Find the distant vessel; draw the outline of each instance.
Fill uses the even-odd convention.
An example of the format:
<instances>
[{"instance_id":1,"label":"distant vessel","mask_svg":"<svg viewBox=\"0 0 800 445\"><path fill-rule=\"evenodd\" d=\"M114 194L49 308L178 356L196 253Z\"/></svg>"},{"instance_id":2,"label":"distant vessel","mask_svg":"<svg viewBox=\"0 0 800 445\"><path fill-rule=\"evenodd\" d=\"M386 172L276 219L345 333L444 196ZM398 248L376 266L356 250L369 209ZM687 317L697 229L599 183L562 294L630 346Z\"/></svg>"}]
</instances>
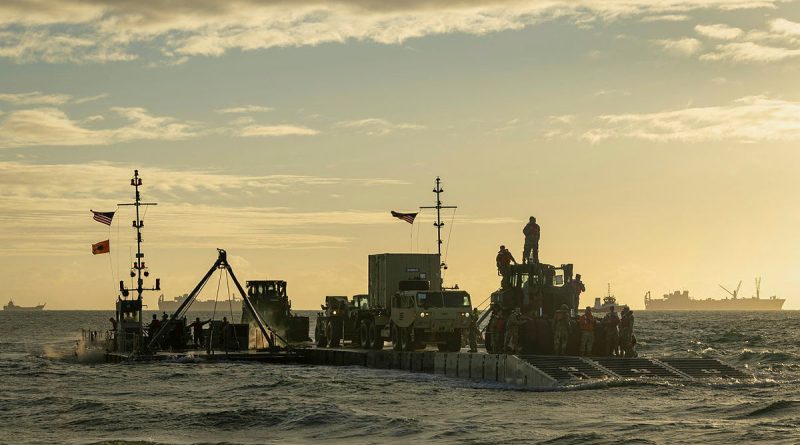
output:
<instances>
[{"instance_id":1,"label":"distant vessel","mask_svg":"<svg viewBox=\"0 0 800 445\"><path fill-rule=\"evenodd\" d=\"M45 304L41 304L33 307L28 307L18 306L14 304L13 300L10 300L8 304L3 307L3 310L14 311L39 311L44 309Z\"/></svg>"},{"instance_id":2,"label":"distant vessel","mask_svg":"<svg viewBox=\"0 0 800 445\"><path fill-rule=\"evenodd\" d=\"M609 312L610 307L614 307L616 312L620 312L624 308L628 308L627 304L618 304L615 296L611 293L610 284L609 282L607 296L602 298L602 305L601 302L601 298L599 297L595 298L595 301L593 309L594 313L601 312Z\"/></svg>"},{"instance_id":3,"label":"distant vessel","mask_svg":"<svg viewBox=\"0 0 800 445\"><path fill-rule=\"evenodd\" d=\"M219 312L232 309L227 299L218 301L208 300L203 301L195 299L188 308L188 312L214 312L215 310ZM180 306L189 296L188 294L173 298L173 300L166 300L163 294L159 297L158 304L158 310L161 311L171 313L175 312ZM231 302L235 311L242 311L241 300L233 299Z\"/></svg>"},{"instance_id":4,"label":"distant vessel","mask_svg":"<svg viewBox=\"0 0 800 445\"><path fill-rule=\"evenodd\" d=\"M748 298L742 298L738 296L741 284L732 292L720 285L720 287L730 294L732 298L718 299L693 299L689 297L689 292L685 290L664 294L663 299L652 299L649 291L645 296L645 309L656 311L660 310L669 311L777 311L782 309L785 299L774 296L764 299L760 298L760 288L761 278L756 278L756 296Z\"/></svg>"}]
</instances>

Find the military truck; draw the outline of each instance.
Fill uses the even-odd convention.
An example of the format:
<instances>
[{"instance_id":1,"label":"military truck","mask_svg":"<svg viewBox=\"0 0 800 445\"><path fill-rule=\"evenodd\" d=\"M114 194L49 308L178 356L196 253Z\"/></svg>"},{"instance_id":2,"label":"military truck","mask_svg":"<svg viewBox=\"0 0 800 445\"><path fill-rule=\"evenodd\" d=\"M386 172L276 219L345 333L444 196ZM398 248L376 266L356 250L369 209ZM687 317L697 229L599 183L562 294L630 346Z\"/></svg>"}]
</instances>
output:
<instances>
[{"instance_id":1,"label":"military truck","mask_svg":"<svg viewBox=\"0 0 800 445\"><path fill-rule=\"evenodd\" d=\"M576 321L578 309L577 293L573 284L573 264L565 264L557 266L540 263L509 265L509 285L502 287L491 294L491 308L484 314L490 318L486 328L484 342L488 353L504 352L504 344L493 344L493 338L502 340L504 333L496 321L499 316L506 320L513 309L519 308L526 321L519 329L519 352L526 354L553 354L553 318L556 312L562 305L566 305L570 312L570 332L567 350L569 354L577 355L578 344L580 335ZM595 334L595 350L602 350L603 346L602 335ZM598 331L602 326L598 322Z\"/></svg>"},{"instance_id":2,"label":"military truck","mask_svg":"<svg viewBox=\"0 0 800 445\"><path fill-rule=\"evenodd\" d=\"M335 306L326 298L325 312L318 320L316 331L317 346L330 345L332 339L349 340L354 345L372 349L382 349L386 340L391 341L395 350L413 350L436 344L441 351L456 351L460 349L462 334L468 329L471 301L468 292L456 289L443 289L440 270L440 258L438 254L406 254L386 253L369 256L369 294L357 295L345 306L340 296Z\"/></svg>"},{"instance_id":3,"label":"military truck","mask_svg":"<svg viewBox=\"0 0 800 445\"><path fill-rule=\"evenodd\" d=\"M287 292L287 282L282 280L252 280L246 282L247 295L262 318L289 342L303 342L310 341L309 334L309 318L304 316L298 316L291 311L291 304ZM249 311L242 311L242 323L252 323Z\"/></svg>"}]
</instances>

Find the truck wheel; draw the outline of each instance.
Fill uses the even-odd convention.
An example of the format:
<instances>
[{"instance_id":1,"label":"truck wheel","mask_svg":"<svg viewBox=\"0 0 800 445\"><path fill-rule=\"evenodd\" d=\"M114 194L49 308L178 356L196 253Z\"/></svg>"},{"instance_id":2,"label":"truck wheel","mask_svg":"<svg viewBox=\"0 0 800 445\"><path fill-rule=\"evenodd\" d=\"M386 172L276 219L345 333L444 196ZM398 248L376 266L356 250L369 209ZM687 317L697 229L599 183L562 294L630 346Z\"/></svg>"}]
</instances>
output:
<instances>
[{"instance_id":1,"label":"truck wheel","mask_svg":"<svg viewBox=\"0 0 800 445\"><path fill-rule=\"evenodd\" d=\"M376 325L374 322L371 322L369 327L370 331L370 335L372 339L370 346L373 349L378 350L382 350L384 346L384 341L381 335L381 327Z\"/></svg>"},{"instance_id":2,"label":"truck wheel","mask_svg":"<svg viewBox=\"0 0 800 445\"><path fill-rule=\"evenodd\" d=\"M327 343L327 339L324 333L324 329L318 321L315 327L315 332L316 346L320 348L326 347Z\"/></svg>"},{"instance_id":3,"label":"truck wheel","mask_svg":"<svg viewBox=\"0 0 800 445\"><path fill-rule=\"evenodd\" d=\"M369 332L369 328L368 324L366 320L362 320L359 325L358 334L358 342L360 347L368 349L372 347L372 342L370 338Z\"/></svg>"},{"instance_id":4,"label":"truck wheel","mask_svg":"<svg viewBox=\"0 0 800 445\"><path fill-rule=\"evenodd\" d=\"M400 339L399 327L391 324L390 329L392 345L392 349L396 351L402 351L402 345Z\"/></svg>"},{"instance_id":5,"label":"truck wheel","mask_svg":"<svg viewBox=\"0 0 800 445\"><path fill-rule=\"evenodd\" d=\"M400 332L402 336L401 340L403 344L403 351L414 351L414 339L412 338L413 334L411 332L411 328L404 328Z\"/></svg>"}]
</instances>

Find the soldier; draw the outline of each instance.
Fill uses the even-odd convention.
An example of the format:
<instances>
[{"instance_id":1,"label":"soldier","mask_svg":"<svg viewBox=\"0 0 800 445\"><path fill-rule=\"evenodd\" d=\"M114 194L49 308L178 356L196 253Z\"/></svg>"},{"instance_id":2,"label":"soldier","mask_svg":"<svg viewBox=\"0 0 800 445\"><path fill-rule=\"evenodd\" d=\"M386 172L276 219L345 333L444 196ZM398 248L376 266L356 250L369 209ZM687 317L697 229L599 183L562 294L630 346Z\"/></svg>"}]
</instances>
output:
<instances>
[{"instance_id":1,"label":"soldier","mask_svg":"<svg viewBox=\"0 0 800 445\"><path fill-rule=\"evenodd\" d=\"M610 356L619 356L619 335L618 326L620 323L619 317L615 310L614 306L610 306L609 312L603 319L603 324L605 330L607 351Z\"/></svg>"},{"instance_id":2,"label":"soldier","mask_svg":"<svg viewBox=\"0 0 800 445\"><path fill-rule=\"evenodd\" d=\"M109 318L109 320L112 325L112 331L116 331L117 329L117 322L115 318Z\"/></svg>"},{"instance_id":3,"label":"soldier","mask_svg":"<svg viewBox=\"0 0 800 445\"><path fill-rule=\"evenodd\" d=\"M594 333L597 320L593 316L591 307L587 306L583 315L579 319L579 326L581 334L580 341L580 346L579 348L581 356L589 356L592 352L594 341Z\"/></svg>"},{"instance_id":4,"label":"soldier","mask_svg":"<svg viewBox=\"0 0 800 445\"><path fill-rule=\"evenodd\" d=\"M478 322L479 316L477 308L474 308L470 316L469 335L469 352L473 353L477 352L477 338L479 334Z\"/></svg>"},{"instance_id":5,"label":"soldier","mask_svg":"<svg viewBox=\"0 0 800 445\"><path fill-rule=\"evenodd\" d=\"M151 323L148 326L148 337L153 338L158 331L161 325L161 323L158 318L156 314L153 314Z\"/></svg>"},{"instance_id":6,"label":"soldier","mask_svg":"<svg viewBox=\"0 0 800 445\"><path fill-rule=\"evenodd\" d=\"M192 329L194 346L197 347L202 346L202 327L206 324L210 323L211 320L201 321L198 316L193 323L189 324Z\"/></svg>"},{"instance_id":7,"label":"soldier","mask_svg":"<svg viewBox=\"0 0 800 445\"><path fill-rule=\"evenodd\" d=\"M528 263L532 261L534 263L539 263L539 251L540 227L536 222L536 218L532 216L529 219L529 223L524 227L523 232L525 239L523 257L523 263Z\"/></svg>"},{"instance_id":8,"label":"soldier","mask_svg":"<svg viewBox=\"0 0 800 445\"><path fill-rule=\"evenodd\" d=\"M576 274L575 279L571 280L569 285L570 289L573 294L574 303L572 307L576 308L576 312L580 304L580 294L585 291L585 285L582 283L580 274Z\"/></svg>"},{"instance_id":9,"label":"soldier","mask_svg":"<svg viewBox=\"0 0 800 445\"><path fill-rule=\"evenodd\" d=\"M510 314L506 323L505 342L504 346L506 351L515 354L517 353L519 340L519 327L526 322L525 317L522 316L519 308L515 308Z\"/></svg>"},{"instance_id":10,"label":"soldier","mask_svg":"<svg viewBox=\"0 0 800 445\"><path fill-rule=\"evenodd\" d=\"M502 312L499 308L495 307L494 311L492 333L491 342L493 351L496 353L503 353L505 344L504 340L505 324L505 319Z\"/></svg>"},{"instance_id":11,"label":"soldier","mask_svg":"<svg viewBox=\"0 0 800 445\"><path fill-rule=\"evenodd\" d=\"M634 357L633 340L633 332L634 320L633 313L627 306L622 309L622 315L619 326L619 341L622 352L625 357Z\"/></svg>"},{"instance_id":12,"label":"soldier","mask_svg":"<svg viewBox=\"0 0 800 445\"><path fill-rule=\"evenodd\" d=\"M562 304L560 308L554 313L554 329L553 333L554 349L554 353L557 355L565 355L569 337L569 308L566 304Z\"/></svg>"},{"instance_id":13,"label":"soldier","mask_svg":"<svg viewBox=\"0 0 800 445\"><path fill-rule=\"evenodd\" d=\"M510 251L502 244L496 258L496 262L498 270L498 274L502 276L501 285L503 289L510 287L510 267L511 263L517 264L517 263Z\"/></svg>"}]
</instances>

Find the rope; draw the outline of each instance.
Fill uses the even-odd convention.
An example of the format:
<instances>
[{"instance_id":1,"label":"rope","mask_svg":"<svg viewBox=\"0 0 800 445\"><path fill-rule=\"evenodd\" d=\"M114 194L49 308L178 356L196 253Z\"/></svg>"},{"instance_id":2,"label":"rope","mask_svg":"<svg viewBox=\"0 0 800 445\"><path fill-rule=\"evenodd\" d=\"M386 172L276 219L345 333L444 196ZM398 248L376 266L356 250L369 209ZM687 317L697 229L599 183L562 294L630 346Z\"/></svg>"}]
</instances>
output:
<instances>
[{"instance_id":1,"label":"rope","mask_svg":"<svg viewBox=\"0 0 800 445\"><path fill-rule=\"evenodd\" d=\"M226 268L225 272L226 280L226 292L228 296L229 307L230 309L230 315L232 321L233 319L233 314L231 296L229 282L229 274ZM233 329L234 337L235 342L236 340L237 350L238 350L239 341L236 329Z\"/></svg>"}]
</instances>

